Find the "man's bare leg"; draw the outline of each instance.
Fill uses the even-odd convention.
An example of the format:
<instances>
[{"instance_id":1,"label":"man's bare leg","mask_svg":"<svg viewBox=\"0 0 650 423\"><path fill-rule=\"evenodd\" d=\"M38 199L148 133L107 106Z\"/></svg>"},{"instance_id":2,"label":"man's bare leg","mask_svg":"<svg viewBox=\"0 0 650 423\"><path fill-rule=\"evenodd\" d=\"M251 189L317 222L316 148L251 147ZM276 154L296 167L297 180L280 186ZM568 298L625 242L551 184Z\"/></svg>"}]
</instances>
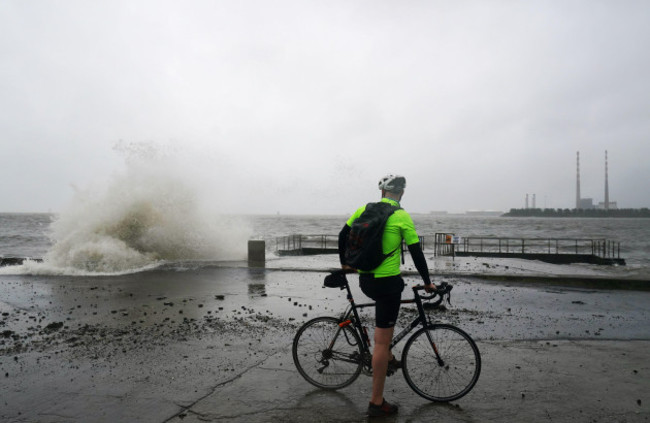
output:
<instances>
[{"instance_id":1,"label":"man's bare leg","mask_svg":"<svg viewBox=\"0 0 650 423\"><path fill-rule=\"evenodd\" d=\"M372 396L370 402L376 405L381 405L384 399L383 394L389 359L393 356L389 348L393 336L394 328L375 328L374 335L375 344L372 357L373 379Z\"/></svg>"}]
</instances>

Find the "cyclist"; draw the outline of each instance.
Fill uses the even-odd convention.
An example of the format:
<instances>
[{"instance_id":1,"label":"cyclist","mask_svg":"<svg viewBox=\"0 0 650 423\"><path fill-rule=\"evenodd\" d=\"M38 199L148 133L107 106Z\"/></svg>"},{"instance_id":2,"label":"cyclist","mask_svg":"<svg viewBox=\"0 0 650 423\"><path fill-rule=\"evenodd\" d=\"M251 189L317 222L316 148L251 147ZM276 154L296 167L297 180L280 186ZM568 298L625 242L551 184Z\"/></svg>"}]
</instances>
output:
<instances>
[{"instance_id":1,"label":"cyclist","mask_svg":"<svg viewBox=\"0 0 650 423\"><path fill-rule=\"evenodd\" d=\"M396 405L388 403L383 396L385 381L389 366L393 369L401 368L401 363L393 355L389 348L400 307L401 293L404 288L404 282L401 276L399 247L404 239L415 265L424 282L426 292L433 292L437 288L430 281L428 268L413 221L408 213L400 207L387 220L382 240L384 254L394 252L372 271L358 271L361 291L376 302L375 314L376 324L374 335L374 347L372 359L373 377L372 395L369 403L368 416L384 416L396 413L399 409ZM381 201L399 207L407 181L403 176L388 174L377 183L382 195ZM339 234L339 255L343 270L354 270L345 263L346 242L353 223L365 210L366 206L362 206L350 217Z\"/></svg>"}]
</instances>

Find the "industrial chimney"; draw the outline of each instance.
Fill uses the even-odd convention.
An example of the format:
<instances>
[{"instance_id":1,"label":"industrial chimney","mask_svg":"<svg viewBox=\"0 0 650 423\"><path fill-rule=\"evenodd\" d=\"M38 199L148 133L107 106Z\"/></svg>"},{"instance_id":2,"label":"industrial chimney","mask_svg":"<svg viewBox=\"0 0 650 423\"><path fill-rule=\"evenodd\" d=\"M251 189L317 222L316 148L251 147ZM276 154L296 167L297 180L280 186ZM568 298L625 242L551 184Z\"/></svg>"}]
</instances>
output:
<instances>
[{"instance_id":1,"label":"industrial chimney","mask_svg":"<svg viewBox=\"0 0 650 423\"><path fill-rule=\"evenodd\" d=\"M577 169L576 190L576 209L580 209L581 208L581 204L580 183L580 167L579 154L579 150L577 153Z\"/></svg>"},{"instance_id":2,"label":"industrial chimney","mask_svg":"<svg viewBox=\"0 0 650 423\"><path fill-rule=\"evenodd\" d=\"M605 191L604 204L604 208L605 210L609 210L609 205L610 207L609 201L609 197L608 176L608 162L607 149L605 152Z\"/></svg>"}]
</instances>

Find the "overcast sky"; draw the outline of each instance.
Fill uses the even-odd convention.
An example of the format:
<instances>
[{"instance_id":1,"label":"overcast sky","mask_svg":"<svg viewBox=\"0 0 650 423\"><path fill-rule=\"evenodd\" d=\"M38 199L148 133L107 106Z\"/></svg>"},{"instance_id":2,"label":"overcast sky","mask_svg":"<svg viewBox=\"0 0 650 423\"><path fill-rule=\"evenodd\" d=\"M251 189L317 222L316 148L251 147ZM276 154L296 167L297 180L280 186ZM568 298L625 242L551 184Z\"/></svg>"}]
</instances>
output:
<instances>
[{"instance_id":1,"label":"overcast sky","mask_svg":"<svg viewBox=\"0 0 650 423\"><path fill-rule=\"evenodd\" d=\"M70 202L75 190L114 180L126 170L124 147L146 143L179 156L167 171L199 186L201 194L219 199L225 212L268 213L350 213L359 205L378 198L377 181L386 172L406 175L407 189L402 205L411 212L523 208L526 193L536 194L538 207L571 208L575 205L576 150L581 152L582 197L604 200L604 152L608 149L610 197L620 207L650 207L650 1L637 1L380 1L250 1L78 0L46 1L2 0L0 10L0 211L59 211Z\"/></svg>"}]
</instances>

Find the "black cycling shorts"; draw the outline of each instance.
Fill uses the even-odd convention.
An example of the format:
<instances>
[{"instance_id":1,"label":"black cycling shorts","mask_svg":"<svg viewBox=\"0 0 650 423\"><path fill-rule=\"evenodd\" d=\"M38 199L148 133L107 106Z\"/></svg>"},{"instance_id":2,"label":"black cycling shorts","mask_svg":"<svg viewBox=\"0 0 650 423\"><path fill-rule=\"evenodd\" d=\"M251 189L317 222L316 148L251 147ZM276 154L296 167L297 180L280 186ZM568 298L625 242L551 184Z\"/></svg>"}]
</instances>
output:
<instances>
[{"instance_id":1,"label":"black cycling shorts","mask_svg":"<svg viewBox=\"0 0 650 423\"><path fill-rule=\"evenodd\" d=\"M375 278L373 274L360 274L360 287L363 293L376 302L375 310L376 314L376 327L383 328L390 328L394 327L399 313L401 294L404 288L404 282L401 276L395 276L379 278Z\"/></svg>"}]
</instances>

